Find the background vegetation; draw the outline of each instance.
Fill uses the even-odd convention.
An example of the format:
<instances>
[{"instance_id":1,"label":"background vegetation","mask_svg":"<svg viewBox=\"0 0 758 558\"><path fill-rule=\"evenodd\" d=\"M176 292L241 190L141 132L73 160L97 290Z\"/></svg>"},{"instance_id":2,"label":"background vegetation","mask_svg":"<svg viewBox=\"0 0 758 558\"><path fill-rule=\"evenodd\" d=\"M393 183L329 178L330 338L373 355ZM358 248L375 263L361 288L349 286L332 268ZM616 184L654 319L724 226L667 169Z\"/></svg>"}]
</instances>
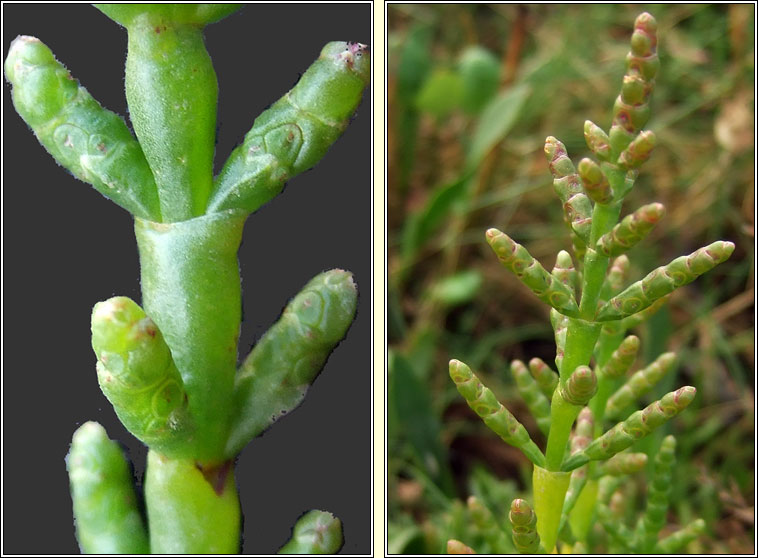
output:
<instances>
[{"instance_id":1,"label":"background vegetation","mask_svg":"<svg viewBox=\"0 0 758 558\"><path fill-rule=\"evenodd\" d=\"M472 521L463 503L468 495L477 494L504 525L511 499L526 492L530 481L526 459L491 433L459 397L446 371L449 358L459 358L472 365L538 441L545 443L506 373L510 360L537 357L552 363L555 347L546 307L501 266L483 239L490 225L505 231L550 269L557 251L571 248L542 148L547 135L563 141L575 163L589 152L582 137L586 118L608 129L613 101L619 91L633 21L638 13L649 10L658 20L661 67L652 100L652 116L647 128L654 130L660 142L642 172L623 214L652 201L664 203L669 213L648 238L630 252L632 279L716 239L731 240L737 247L730 260L673 295L670 303L638 331L645 363L666 350L679 352L678 369L650 394L647 402L682 384L696 385L699 394L691 407L635 452L658 446L665 433L678 436L678 462L667 525L670 531L699 515L707 521L707 534L688 546L688 553L752 553L754 549L754 340L754 5L411 5L388 5L389 51L388 294L389 380L388 403L388 532L390 553L442 553L447 538L457 538L476 548L477 541L465 536ZM629 517L644 507L644 477L628 485Z\"/></svg>"}]
</instances>

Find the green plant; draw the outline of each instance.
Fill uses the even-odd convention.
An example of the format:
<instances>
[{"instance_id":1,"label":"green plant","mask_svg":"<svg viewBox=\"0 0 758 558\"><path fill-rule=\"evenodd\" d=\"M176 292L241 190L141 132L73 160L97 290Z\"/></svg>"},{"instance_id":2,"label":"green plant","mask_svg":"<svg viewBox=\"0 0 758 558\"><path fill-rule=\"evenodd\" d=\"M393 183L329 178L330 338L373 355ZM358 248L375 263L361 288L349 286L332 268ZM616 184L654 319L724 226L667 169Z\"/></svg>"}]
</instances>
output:
<instances>
[{"instance_id":1,"label":"green plant","mask_svg":"<svg viewBox=\"0 0 758 558\"><path fill-rule=\"evenodd\" d=\"M539 299L551 306L551 322L555 333L557 374L540 361L530 362L531 379L524 364L517 361L511 367L518 388L548 439L544 454L527 431L462 361L450 360L449 374L467 403L502 440L522 450L533 463L533 507L523 500L514 500L511 512L514 545L522 552L552 552L560 540L563 550L586 550L595 511L610 532L622 522L610 520L604 510L613 490L598 495L598 484L613 476L638 471L646 460L623 451L686 408L695 396L695 387L685 386L630 414L624 412L673 366L674 356L668 352L626 380L624 376L633 364L640 341L626 332L657 311L670 293L729 258L735 245L720 240L655 270L624 289L629 262L624 252L642 240L664 213L662 204L648 204L619 221L623 201L634 185L640 168L655 146L655 134L643 130L650 112L649 101L658 69L656 20L645 12L636 19L621 92L614 105L612 125L608 133L588 120L584 125L585 140L597 159L584 158L575 169L562 143L550 136L545 143L545 152L572 239L575 259L561 250L550 273L522 246L497 229L487 230L487 241L503 265L516 275ZM649 493L648 510L634 533L621 531L625 551L673 551L702 530L703 522L696 522L677 535L657 541L666 504L662 493L667 467L673 459L673 438L667 438L656 458L656 470ZM604 432L605 419L629 417ZM456 541L450 551L463 551Z\"/></svg>"},{"instance_id":2,"label":"green plant","mask_svg":"<svg viewBox=\"0 0 758 558\"><path fill-rule=\"evenodd\" d=\"M369 73L368 49L354 43L330 43L289 94L262 114L214 181L212 172L216 111L216 78L203 42L202 27L238 9L229 5L102 5L99 9L128 28L127 99L139 144L119 116L100 107L36 38L19 37L10 50L5 64L17 110L58 162L133 214L140 253L144 310L126 297L117 297L96 305L91 321L100 385L126 427L151 448L146 485L151 550L178 552L237 551L239 543L239 506L232 467L234 457L249 440L298 405L332 348L344 335L355 313L356 291L350 273L337 270L318 275L291 302L280 319L258 343L237 373L236 364L241 302L237 253L245 217L280 192L286 180L316 163L343 130L361 98ZM100 427L89 422L76 433L68 461L80 544L85 552L143 551L147 541L134 503L121 510L125 494L133 494L124 459ZM313 546L313 550L335 550L340 544L339 521L310 515L300 519L291 546L303 551L310 523L327 535L328 547ZM111 515L102 513L102 506L113 506ZM100 466L103 476L91 475Z\"/></svg>"}]
</instances>

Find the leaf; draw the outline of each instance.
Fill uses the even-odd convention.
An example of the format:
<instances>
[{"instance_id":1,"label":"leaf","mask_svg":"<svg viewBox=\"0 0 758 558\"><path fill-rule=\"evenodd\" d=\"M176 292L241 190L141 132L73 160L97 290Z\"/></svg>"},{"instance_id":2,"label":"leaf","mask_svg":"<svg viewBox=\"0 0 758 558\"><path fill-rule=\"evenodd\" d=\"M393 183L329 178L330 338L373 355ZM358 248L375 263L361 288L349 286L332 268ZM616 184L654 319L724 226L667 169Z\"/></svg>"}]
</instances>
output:
<instances>
[{"instance_id":1,"label":"leaf","mask_svg":"<svg viewBox=\"0 0 758 558\"><path fill-rule=\"evenodd\" d=\"M511 88L499 94L484 108L477 124L469 150L466 162L466 168L476 168L492 148L505 137L515 123L530 91L528 85L522 84Z\"/></svg>"},{"instance_id":2,"label":"leaf","mask_svg":"<svg viewBox=\"0 0 758 558\"><path fill-rule=\"evenodd\" d=\"M447 306L455 306L466 303L475 297L481 286L483 279L481 273L476 270L466 270L441 279L432 285L430 292L431 298Z\"/></svg>"},{"instance_id":3,"label":"leaf","mask_svg":"<svg viewBox=\"0 0 758 558\"><path fill-rule=\"evenodd\" d=\"M480 46L475 45L467 48L461 55L458 68L463 82L463 109L470 113L477 114L482 110L497 92L500 78L500 65L497 57L488 50Z\"/></svg>"},{"instance_id":4,"label":"leaf","mask_svg":"<svg viewBox=\"0 0 758 558\"><path fill-rule=\"evenodd\" d=\"M429 113L439 119L444 118L461 105L463 99L464 87L463 81L460 75L448 69L438 68L433 71L420 90L415 100L415 104L418 110Z\"/></svg>"},{"instance_id":5,"label":"leaf","mask_svg":"<svg viewBox=\"0 0 758 558\"><path fill-rule=\"evenodd\" d=\"M388 538L387 541L388 554L415 554L410 550L418 547L423 548L423 532L415 525L410 525L399 527L389 522L387 529Z\"/></svg>"},{"instance_id":6,"label":"leaf","mask_svg":"<svg viewBox=\"0 0 758 558\"><path fill-rule=\"evenodd\" d=\"M401 354L392 351L389 361L389 378L390 384L388 404L393 408L397 422L397 432L402 432L407 439L418 463L446 494L453 495L452 481L446 459L446 453L441 442L441 424L433 407L428 389L417 378L408 360Z\"/></svg>"},{"instance_id":7,"label":"leaf","mask_svg":"<svg viewBox=\"0 0 758 558\"><path fill-rule=\"evenodd\" d=\"M438 187L433 191L426 205L423 209L409 217L403 231L402 246L403 257L406 261L414 259L416 253L448 215L454 206L462 197L467 189L468 180L473 173L468 172L453 181Z\"/></svg>"}]
</instances>

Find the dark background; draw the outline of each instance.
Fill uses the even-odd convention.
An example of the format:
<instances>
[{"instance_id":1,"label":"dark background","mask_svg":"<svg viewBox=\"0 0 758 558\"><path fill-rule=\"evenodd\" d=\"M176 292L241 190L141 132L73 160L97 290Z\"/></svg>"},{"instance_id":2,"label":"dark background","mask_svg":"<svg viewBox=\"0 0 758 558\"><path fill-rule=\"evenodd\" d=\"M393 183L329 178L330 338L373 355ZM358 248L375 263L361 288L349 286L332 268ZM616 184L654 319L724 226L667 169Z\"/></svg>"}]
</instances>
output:
<instances>
[{"instance_id":1,"label":"dark background","mask_svg":"<svg viewBox=\"0 0 758 558\"><path fill-rule=\"evenodd\" d=\"M130 215L90 187L72 177L47 154L11 106L10 86L4 81L3 247L4 319L3 385L4 553L77 553L65 461L73 431L87 419L103 423L110 437L123 444L141 484L147 450L123 428L98 386L89 336L91 306L116 294L140 300L138 259ZM242 552L252 554L274 553L289 537L292 525L301 514L312 508L328 510L342 518L346 540L342 553L371 553L371 194L372 190L370 100L367 94L348 130L316 168L294 179L281 195L250 217L239 254L243 281L243 322L240 346L241 358L277 318L287 302L310 278L324 270L339 267L353 271L360 293L357 317L344 342L334 351L302 406L248 446L238 460L236 470L244 522ZM255 116L291 88L328 40L371 42L370 4L278 5L251 5L206 29L206 42L220 82L216 171L251 126ZM17 34L37 35L102 105L126 118L123 78L127 38L126 32L90 5L3 5L4 54Z\"/></svg>"}]
</instances>

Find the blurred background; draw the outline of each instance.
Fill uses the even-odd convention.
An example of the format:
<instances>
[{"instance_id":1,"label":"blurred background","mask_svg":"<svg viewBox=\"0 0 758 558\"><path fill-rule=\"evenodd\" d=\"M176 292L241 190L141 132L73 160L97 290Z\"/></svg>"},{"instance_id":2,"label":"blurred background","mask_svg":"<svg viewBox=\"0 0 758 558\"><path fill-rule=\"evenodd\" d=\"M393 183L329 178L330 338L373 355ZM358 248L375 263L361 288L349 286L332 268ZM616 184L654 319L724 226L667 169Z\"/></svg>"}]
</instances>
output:
<instances>
[{"instance_id":1,"label":"blurred background","mask_svg":"<svg viewBox=\"0 0 758 558\"><path fill-rule=\"evenodd\" d=\"M657 134L658 144L622 209L622 216L653 200L665 204L668 216L631 252L630 283L653 269L720 238L737 244L730 260L673 294L669 304L635 331L642 341L636 369L667 350L679 353L678 366L644 399L646 403L683 384L696 385L699 394L688 410L654 434L638 451L651 451L667 433L678 436L677 467L665 533L703 516L708 532L686 548L691 553L753 553L754 547L755 436L754 431L754 210L755 206L754 129L754 5L641 5L389 4L388 9L388 343L388 544L390 553L444 553L446 539L457 538L476 548L467 533L466 497L477 494L504 525L511 499L529 492L531 465L521 453L502 442L470 411L448 377L447 362L456 357L471 365L544 449L544 439L513 387L508 367L511 360L539 357L552 365L556 354L547 308L498 262L483 238L487 227L498 227L524 246L549 270L559 250L572 248L542 148L547 135L561 139L574 162L589 154L582 134L586 118L607 130L624 71L633 23L639 12L648 11L657 18L661 66L652 99L652 116L646 127ZM636 474L630 487L629 521L645 508L645 477Z\"/></svg>"}]
</instances>

